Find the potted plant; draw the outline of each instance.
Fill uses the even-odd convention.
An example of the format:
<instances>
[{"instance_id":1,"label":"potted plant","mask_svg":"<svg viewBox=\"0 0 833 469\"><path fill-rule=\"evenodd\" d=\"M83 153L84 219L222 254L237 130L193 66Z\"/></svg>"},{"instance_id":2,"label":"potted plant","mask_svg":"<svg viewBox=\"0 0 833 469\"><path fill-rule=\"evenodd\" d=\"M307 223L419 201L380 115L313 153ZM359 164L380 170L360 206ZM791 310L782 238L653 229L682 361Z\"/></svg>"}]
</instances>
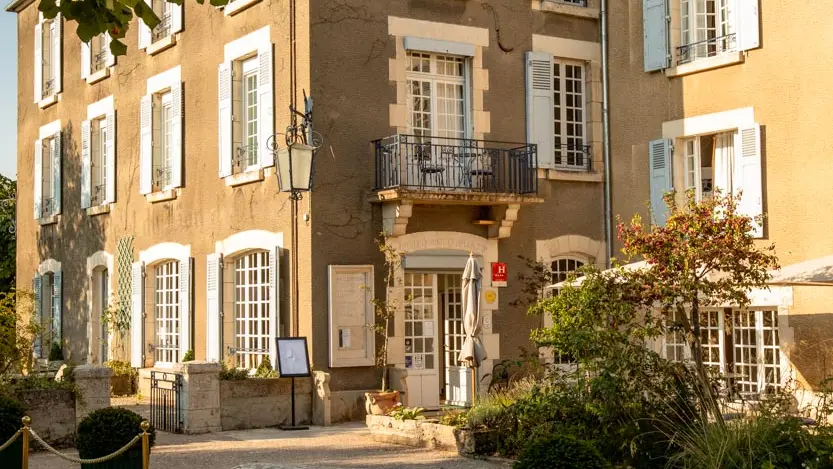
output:
<instances>
[{"instance_id":1,"label":"potted plant","mask_svg":"<svg viewBox=\"0 0 833 469\"><path fill-rule=\"evenodd\" d=\"M20 403L7 397L0 395L0 446L3 446L7 441L13 437L22 426L22 419L24 415L24 409ZM22 439L19 435L16 440L9 446L0 452L0 467L12 469L22 468Z\"/></svg>"},{"instance_id":2,"label":"potted plant","mask_svg":"<svg viewBox=\"0 0 833 469\"><path fill-rule=\"evenodd\" d=\"M377 392L365 392L366 402L366 410L368 414L377 415L387 415L399 402L400 395L399 391L389 390L388 369L388 351L390 323L394 318L399 305L394 301L390 301L386 299L375 298L371 300L373 306L376 319L375 323L367 325L382 339L382 346L376 349L376 366L381 369L381 389ZM393 285L396 272L401 265L402 255L386 241L384 232L381 240L377 241L379 248L385 259L385 286Z\"/></svg>"},{"instance_id":3,"label":"potted plant","mask_svg":"<svg viewBox=\"0 0 833 469\"><path fill-rule=\"evenodd\" d=\"M78 426L76 444L81 459L93 459L107 456L118 451L141 433L140 425L144 418L126 408L110 407L94 411L84 418ZM138 442L124 453L106 462L94 464L82 464L82 469L142 469L142 444ZM152 426L148 431L149 435L149 446L153 446L155 439L155 430Z\"/></svg>"}]
</instances>

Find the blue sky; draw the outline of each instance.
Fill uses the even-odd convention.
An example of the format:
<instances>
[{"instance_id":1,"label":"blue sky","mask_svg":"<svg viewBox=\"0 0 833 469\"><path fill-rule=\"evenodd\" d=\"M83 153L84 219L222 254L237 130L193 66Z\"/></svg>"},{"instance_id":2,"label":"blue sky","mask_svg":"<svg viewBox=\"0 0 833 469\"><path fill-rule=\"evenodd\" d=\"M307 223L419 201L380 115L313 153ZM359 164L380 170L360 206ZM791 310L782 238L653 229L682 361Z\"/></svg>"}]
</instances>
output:
<instances>
[{"instance_id":1,"label":"blue sky","mask_svg":"<svg viewBox=\"0 0 833 469\"><path fill-rule=\"evenodd\" d=\"M16 180L17 154L16 150L17 136L17 35L16 14L3 11L0 14L0 63L7 65L0 67L0 83L4 83L0 88L0 146L0 173ZM4 0L0 0L0 6L4 7L8 2Z\"/></svg>"}]
</instances>

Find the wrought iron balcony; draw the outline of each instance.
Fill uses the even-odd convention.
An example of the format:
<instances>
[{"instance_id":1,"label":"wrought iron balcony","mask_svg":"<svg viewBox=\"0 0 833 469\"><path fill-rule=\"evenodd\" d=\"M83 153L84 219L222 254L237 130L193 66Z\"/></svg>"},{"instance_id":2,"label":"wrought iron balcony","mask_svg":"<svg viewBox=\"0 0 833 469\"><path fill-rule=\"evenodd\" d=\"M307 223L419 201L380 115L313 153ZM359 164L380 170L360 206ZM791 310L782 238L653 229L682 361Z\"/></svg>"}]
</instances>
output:
<instances>
[{"instance_id":1,"label":"wrought iron balcony","mask_svg":"<svg viewBox=\"0 0 833 469\"><path fill-rule=\"evenodd\" d=\"M172 14L168 13L161 16L159 24L153 28L152 33L152 41L155 42L166 37L170 34L171 24L171 15Z\"/></svg>"},{"instance_id":2,"label":"wrought iron balcony","mask_svg":"<svg viewBox=\"0 0 833 469\"><path fill-rule=\"evenodd\" d=\"M711 38L677 47L677 63L682 64L689 63L701 59L715 56L725 52L735 51L737 48L737 35L734 33L727 35Z\"/></svg>"},{"instance_id":3,"label":"wrought iron balcony","mask_svg":"<svg viewBox=\"0 0 833 469\"><path fill-rule=\"evenodd\" d=\"M54 198L41 198L41 217L44 218L50 217L53 213Z\"/></svg>"},{"instance_id":4,"label":"wrought iron balcony","mask_svg":"<svg viewBox=\"0 0 833 469\"><path fill-rule=\"evenodd\" d=\"M257 165L258 161L258 151L257 144L251 144L249 145L237 144L235 150L233 157L234 173L244 172L253 166Z\"/></svg>"},{"instance_id":5,"label":"wrought iron balcony","mask_svg":"<svg viewBox=\"0 0 833 469\"><path fill-rule=\"evenodd\" d=\"M92 56L91 61L91 72L94 73L100 71L106 67L107 55L107 50L103 50L98 53Z\"/></svg>"},{"instance_id":6,"label":"wrought iron balcony","mask_svg":"<svg viewBox=\"0 0 833 469\"><path fill-rule=\"evenodd\" d=\"M99 184L92 187L91 201L92 205L99 205L103 204L106 196L106 184Z\"/></svg>"},{"instance_id":7,"label":"wrought iron balcony","mask_svg":"<svg viewBox=\"0 0 833 469\"><path fill-rule=\"evenodd\" d=\"M537 171L537 146L533 144L398 134L374 141L376 170L375 177L375 189L379 191L387 189L404 189L456 193L488 193L536 196L538 188Z\"/></svg>"},{"instance_id":8,"label":"wrought iron balcony","mask_svg":"<svg viewBox=\"0 0 833 469\"><path fill-rule=\"evenodd\" d=\"M172 177L172 168L167 165L154 166L153 179L153 185L156 190L164 190L171 185Z\"/></svg>"}]
</instances>

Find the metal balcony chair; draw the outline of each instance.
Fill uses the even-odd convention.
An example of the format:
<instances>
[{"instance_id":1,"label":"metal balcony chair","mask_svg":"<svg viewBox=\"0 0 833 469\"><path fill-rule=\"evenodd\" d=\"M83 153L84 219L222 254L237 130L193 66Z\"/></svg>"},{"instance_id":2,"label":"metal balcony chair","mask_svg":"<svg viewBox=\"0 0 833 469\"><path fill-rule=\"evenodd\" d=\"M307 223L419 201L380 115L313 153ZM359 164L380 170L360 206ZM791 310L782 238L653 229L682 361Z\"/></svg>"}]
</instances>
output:
<instances>
[{"instance_id":1,"label":"metal balcony chair","mask_svg":"<svg viewBox=\"0 0 833 469\"><path fill-rule=\"evenodd\" d=\"M496 186L496 174L497 156L493 151L485 150L477 155L470 170L470 174L472 181L472 187L484 192L493 191Z\"/></svg>"},{"instance_id":2,"label":"metal balcony chair","mask_svg":"<svg viewBox=\"0 0 833 469\"><path fill-rule=\"evenodd\" d=\"M432 156L432 145L429 143L423 143L414 145L415 152L415 156L419 173L420 181L420 189L423 190L427 187L440 188L444 187L444 173L446 168L441 165L436 164Z\"/></svg>"}]
</instances>

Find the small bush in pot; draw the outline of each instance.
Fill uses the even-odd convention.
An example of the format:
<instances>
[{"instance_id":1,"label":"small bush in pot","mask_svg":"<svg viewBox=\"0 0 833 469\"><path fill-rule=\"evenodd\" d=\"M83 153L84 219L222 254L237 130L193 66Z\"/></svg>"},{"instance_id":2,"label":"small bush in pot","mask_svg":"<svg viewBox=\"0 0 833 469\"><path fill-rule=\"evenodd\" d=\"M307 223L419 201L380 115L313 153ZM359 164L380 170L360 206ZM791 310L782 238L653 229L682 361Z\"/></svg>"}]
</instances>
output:
<instances>
[{"instance_id":1,"label":"small bush in pot","mask_svg":"<svg viewBox=\"0 0 833 469\"><path fill-rule=\"evenodd\" d=\"M119 450L141 433L140 425L143 420L141 416L127 409L115 407L110 407L94 411L79 423L76 440L76 445L81 459L94 459L109 455ZM81 465L83 469L142 469L142 446L140 440L125 453L105 463ZM155 443L155 431L152 426L148 431L150 447Z\"/></svg>"},{"instance_id":2,"label":"small bush in pot","mask_svg":"<svg viewBox=\"0 0 833 469\"><path fill-rule=\"evenodd\" d=\"M0 395L0 447L14 436L17 431L22 427L22 420L25 411L22 405L16 400ZM22 438L18 437L16 441L0 453L0 467L14 469L22 467Z\"/></svg>"}]
</instances>

